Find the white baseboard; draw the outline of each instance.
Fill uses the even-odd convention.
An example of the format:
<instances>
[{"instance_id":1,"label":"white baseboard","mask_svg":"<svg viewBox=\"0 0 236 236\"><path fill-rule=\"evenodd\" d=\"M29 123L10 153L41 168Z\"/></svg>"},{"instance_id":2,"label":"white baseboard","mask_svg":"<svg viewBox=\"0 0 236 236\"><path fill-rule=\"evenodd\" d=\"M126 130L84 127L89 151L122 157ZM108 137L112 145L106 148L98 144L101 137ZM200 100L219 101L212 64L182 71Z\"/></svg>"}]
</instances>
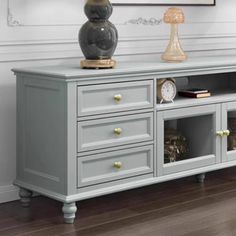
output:
<instances>
[{"instance_id":1,"label":"white baseboard","mask_svg":"<svg viewBox=\"0 0 236 236\"><path fill-rule=\"evenodd\" d=\"M18 192L18 188L16 186L12 185L7 185L9 186L0 186L0 203L2 203L12 201L19 199Z\"/></svg>"}]
</instances>

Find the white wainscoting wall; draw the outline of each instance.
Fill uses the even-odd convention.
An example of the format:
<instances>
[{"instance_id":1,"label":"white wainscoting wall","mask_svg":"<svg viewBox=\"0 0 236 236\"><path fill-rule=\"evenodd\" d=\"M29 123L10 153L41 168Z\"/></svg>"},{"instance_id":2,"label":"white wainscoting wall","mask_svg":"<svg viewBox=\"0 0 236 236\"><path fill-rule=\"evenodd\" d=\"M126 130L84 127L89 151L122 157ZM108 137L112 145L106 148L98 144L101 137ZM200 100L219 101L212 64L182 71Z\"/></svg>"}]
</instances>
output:
<instances>
[{"instance_id":1,"label":"white wainscoting wall","mask_svg":"<svg viewBox=\"0 0 236 236\"><path fill-rule=\"evenodd\" d=\"M82 56L77 40L78 31L81 26L86 20L83 11L84 0L42 0L38 1L34 0L1 0L0 3L0 202L5 202L17 199L17 188L12 185L15 177L16 159L16 110L15 79L11 69L14 67L22 67L70 63L78 63ZM114 57L118 60L159 60L160 55L166 47L170 27L162 22L162 17L167 7L153 6L114 6L113 16L110 19L117 27L119 34L119 43ZM193 56L214 54L219 55L236 53L236 17L235 13L236 5L236 0L216 0L216 7L182 7L186 16L186 23L180 26L180 34L183 46L190 56Z\"/></svg>"}]
</instances>

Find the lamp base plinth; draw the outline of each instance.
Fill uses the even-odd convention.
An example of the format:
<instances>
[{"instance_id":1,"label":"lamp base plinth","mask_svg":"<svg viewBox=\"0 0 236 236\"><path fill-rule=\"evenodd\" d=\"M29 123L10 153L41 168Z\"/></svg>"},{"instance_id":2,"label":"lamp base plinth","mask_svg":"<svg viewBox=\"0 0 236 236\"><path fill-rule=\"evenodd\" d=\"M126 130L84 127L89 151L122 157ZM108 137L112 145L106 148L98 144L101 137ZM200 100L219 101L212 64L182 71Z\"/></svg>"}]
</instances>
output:
<instances>
[{"instance_id":1,"label":"lamp base plinth","mask_svg":"<svg viewBox=\"0 0 236 236\"><path fill-rule=\"evenodd\" d=\"M169 63L174 62L172 63L178 62L182 62L186 60L187 59L187 55L183 54L185 55L175 55L163 54L161 57L162 60L167 62L171 62Z\"/></svg>"},{"instance_id":2,"label":"lamp base plinth","mask_svg":"<svg viewBox=\"0 0 236 236\"><path fill-rule=\"evenodd\" d=\"M108 59L94 60L90 60L84 59L86 60L82 60L80 63L81 68L94 69L105 69L114 68L116 65L116 61L112 59Z\"/></svg>"}]
</instances>

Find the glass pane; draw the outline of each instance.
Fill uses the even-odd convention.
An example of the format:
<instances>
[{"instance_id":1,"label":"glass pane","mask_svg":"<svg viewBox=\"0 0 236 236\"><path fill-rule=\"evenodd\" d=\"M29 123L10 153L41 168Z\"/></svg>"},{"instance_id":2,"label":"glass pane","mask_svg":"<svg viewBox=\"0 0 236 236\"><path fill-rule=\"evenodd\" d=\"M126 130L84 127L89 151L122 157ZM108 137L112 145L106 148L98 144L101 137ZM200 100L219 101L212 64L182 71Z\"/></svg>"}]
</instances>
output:
<instances>
[{"instance_id":1,"label":"glass pane","mask_svg":"<svg viewBox=\"0 0 236 236\"><path fill-rule=\"evenodd\" d=\"M205 115L201 116L185 118L171 120L165 120L164 125L164 162L165 164L173 162L185 160L195 158L212 154L214 154L214 136L215 132L213 126L213 115Z\"/></svg>"},{"instance_id":2,"label":"glass pane","mask_svg":"<svg viewBox=\"0 0 236 236\"><path fill-rule=\"evenodd\" d=\"M236 150L236 111L230 111L232 112L228 112L228 130L230 131L230 135L228 137L228 151Z\"/></svg>"}]
</instances>

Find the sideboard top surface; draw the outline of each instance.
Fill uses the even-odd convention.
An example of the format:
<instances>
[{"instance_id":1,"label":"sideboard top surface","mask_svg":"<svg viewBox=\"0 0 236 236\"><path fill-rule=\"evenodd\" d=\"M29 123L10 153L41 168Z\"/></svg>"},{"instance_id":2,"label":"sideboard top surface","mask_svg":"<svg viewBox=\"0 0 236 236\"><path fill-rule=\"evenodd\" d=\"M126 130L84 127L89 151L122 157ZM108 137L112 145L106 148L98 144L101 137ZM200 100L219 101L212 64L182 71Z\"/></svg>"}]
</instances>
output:
<instances>
[{"instance_id":1,"label":"sideboard top surface","mask_svg":"<svg viewBox=\"0 0 236 236\"><path fill-rule=\"evenodd\" d=\"M187 61L180 63L170 63L162 62L161 60L157 61L147 62L117 62L117 67L113 69L81 69L79 65L67 65L45 66L41 67L19 68L15 68L11 70L17 74L26 74L47 76L48 79L52 78L65 81L78 80L98 78L104 78L126 76L133 76L152 75L158 78L159 77L161 78L165 76L177 76L208 74L232 72L236 71L236 55L234 56L222 56L200 57L189 58Z\"/></svg>"}]
</instances>

